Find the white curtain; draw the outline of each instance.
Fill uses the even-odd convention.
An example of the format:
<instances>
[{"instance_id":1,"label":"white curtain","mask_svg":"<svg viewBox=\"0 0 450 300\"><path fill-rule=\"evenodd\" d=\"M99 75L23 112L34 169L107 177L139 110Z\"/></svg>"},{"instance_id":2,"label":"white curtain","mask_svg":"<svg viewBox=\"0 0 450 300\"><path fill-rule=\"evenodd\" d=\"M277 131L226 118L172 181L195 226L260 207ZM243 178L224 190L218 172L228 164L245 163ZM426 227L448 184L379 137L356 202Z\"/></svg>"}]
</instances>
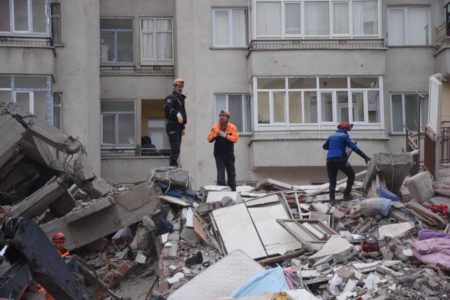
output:
<instances>
[{"instance_id":1,"label":"white curtain","mask_svg":"<svg viewBox=\"0 0 450 300\"><path fill-rule=\"evenodd\" d=\"M389 45L403 45L405 36L404 35L404 9L397 9L393 8L389 10L389 28L388 41Z\"/></svg>"},{"instance_id":2,"label":"white curtain","mask_svg":"<svg viewBox=\"0 0 450 300\"><path fill-rule=\"evenodd\" d=\"M172 59L172 20L156 20L156 31L168 31L166 32L156 32L156 60L168 60Z\"/></svg>"},{"instance_id":3,"label":"white curtain","mask_svg":"<svg viewBox=\"0 0 450 300\"><path fill-rule=\"evenodd\" d=\"M45 33L46 31L46 13L45 0L34 0L32 1L33 21L33 32Z\"/></svg>"},{"instance_id":4,"label":"white curtain","mask_svg":"<svg viewBox=\"0 0 450 300\"><path fill-rule=\"evenodd\" d=\"M370 35L378 33L378 4L377 0L372 1L353 1L353 35Z\"/></svg>"},{"instance_id":5,"label":"white curtain","mask_svg":"<svg viewBox=\"0 0 450 300\"><path fill-rule=\"evenodd\" d=\"M221 111L223 110L227 110L227 106L226 95L217 95L216 98L216 116L218 117Z\"/></svg>"},{"instance_id":6,"label":"white curtain","mask_svg":"<svg viewBox=\"0 0 450 300\"><path fill-rule=\"evenodd\" d=\"M215 11L215 45L218 46L230 46L229 33L229 11Z\"/></svg>"},{"instance_id":7,"label":"white curtain","mask_svg":"<svg viewBox=\"0 0 450 300\"><path fill-rule=\"evenodd\" d=\"M144 19L142 20L141 21L141 30L146 32L142 33L141 41L142 45L142 51L141 56L143 60L154 60L153 41L154 20L150 19Z\"/></svg>"},{"instance_id":8,"label":"white curtain","mask_svg":"<svg viewBox=\"0 0 450 300\"><path fill-rule=\"evenodd\" d=\"M392 95L392 127L393 125L392 131L395 132L403 132L403 112L402 95Z\"/></svg>"},{"instance_id":9,"label":"white curtain","mask_svg":"<svg viewBox=\"0 0 450 300\"><path fill-rule=\"evenodd\" d=\"M257 2L256 13L256 21L257 25L256 27L257 35L261 36L274 35L281 35L281 2Z\"/></svg>"},{"instance_id":10,"label":"white curtain","mask_svg":"<svg viewBox=\"0 0 450 300\"><path fill-rule=\"evenodd\" d=\"M334 34L349 34L349 14L348 3L333 3L333 28Z\"/></svg>"},{"instance_id":11,"label":"white curtain","mask_svg":"<svg viewBox=\"0 0 450 300\"><path fill-rule=\"evenodd\" d=\"M285 33L288 34L301 34L301 8L300 3L286 3L285 6Z\"/></svg>"},{"instance_id":12,"label":"white curtain","mask_svg":"<svg viewBox=\"0 0 450 300\"><path fill-rule=\"evenodd\" d=\"M305 10L305 35L329 35L329 2L304 2Z\"/></svg>"},{"instance_id":13,"label":"white curtain","mask_svg":"<svg viewBox=\"0 0 450 300\"><path fill-rule=\"evenodd\" d=\"M316 92L304 92L304 98L305 104L304 102L305 110L305 123L317 123L318 119L317 95Z\"/></svg>"},{"instance_id":14,"label":"white curtain","mask_svg":"<svg viewBox=\"0 0 450 300\"><path fill-rule=\"evenodd\" d=\"M407 22L408 26L408 45L427 45L429 40L428 35L429 37L429 26L428 17L429 7L408 7L408 18Z\"/></svg>"},{"instance_id":15,"label":"white curtain","mask_svg":"<svg viewBox=\"0 0 450 300\"><path fill-rule=\"evenodd\" d=\"M246 11L243 9L236 9L232 11L232 26L233 42L233 46L246 46L247 44L247 24Z\"/></svg>"}]
</instances>

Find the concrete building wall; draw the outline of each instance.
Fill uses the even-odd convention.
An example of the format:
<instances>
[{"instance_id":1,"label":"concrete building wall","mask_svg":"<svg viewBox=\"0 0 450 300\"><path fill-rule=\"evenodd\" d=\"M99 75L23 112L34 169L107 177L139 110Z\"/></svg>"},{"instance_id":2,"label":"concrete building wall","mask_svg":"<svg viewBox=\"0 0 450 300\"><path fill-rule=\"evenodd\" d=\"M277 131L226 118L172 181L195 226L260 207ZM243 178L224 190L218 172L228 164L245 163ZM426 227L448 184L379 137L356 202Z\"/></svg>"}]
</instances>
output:
<instances>
[{"instance_id":1,"label":"concrete building wall","mask_svg":"<svg viewBox=\"0 0 450 300\"><path fill-rule=\"evenodd\" d=\"M56 48L54 91L63 93L63 132L78 138L85 146L90 160L96 173L100 174L100 123L99 118L100 112L99 50L99 0L79 0L75 1L63 0L61 4L62 24L62 35L63 47Z\"/></svg>"},{"instance_id":2,"label":"concrete building wall","mask_svg":"<svg viewBox=\"0 0 450 300\"><path fill-rule=\"evenodd\" d=\"M33 75L31 74L46 75L53 75L55 67L55 59L53 49L50 47L43 47L39 48L35 47L0 47L0 74L26 74Z\"/></svg>"}]
</instances>

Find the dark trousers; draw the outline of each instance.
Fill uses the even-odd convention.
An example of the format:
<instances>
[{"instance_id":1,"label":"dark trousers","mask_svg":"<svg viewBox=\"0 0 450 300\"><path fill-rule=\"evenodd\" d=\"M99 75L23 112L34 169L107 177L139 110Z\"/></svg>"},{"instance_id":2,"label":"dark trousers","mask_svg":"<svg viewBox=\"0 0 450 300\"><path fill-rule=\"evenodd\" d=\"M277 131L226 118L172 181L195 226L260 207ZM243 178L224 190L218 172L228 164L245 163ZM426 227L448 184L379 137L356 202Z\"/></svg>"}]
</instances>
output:
<instances>
[{"instance_id":1,"label":"dark trousers","mask_svg":"<svg viewBox=\"0 0 450 300\"><path fill-rule=\"evenodd\" d=\"M352 190L353 185L355 180L355 173L352 167L346 159L340 158L335 158L327 160L327 171L329 179L329 189L330 201L335 201L335 192L337 179L337 175L339 170L343 172L347 177L347 185L343 195L350 195Z\"/></svg>"},{"instance_id":2,"label":"dark trousers","mask_svg":"<svg viewBox=\"0 0 450 300\"><path fill-rule=\"evenodd\" d=\"M217 173L217 184L224 186L226 185L225 180L225 172L226 170L228 181L228 185L234 192L236 189L236 183L235 162L235 158L234 153L222 154L216 154L215 152L214 156L216 161Z\"/></svg>"},{"instance_id":3,"label":"dark trousers","mask_svg":"<svg viewBox=\"0 0 450 300\"><path fill-rule=\"evenodd\" d=\"M181 132L182 131L177 124L167 124L166 129L166 131L168 135L171 149L170 158L170 166L178 167L178 161L177 163L180 154L180 150L182 137Z\"/></svg>"}]
</instances>

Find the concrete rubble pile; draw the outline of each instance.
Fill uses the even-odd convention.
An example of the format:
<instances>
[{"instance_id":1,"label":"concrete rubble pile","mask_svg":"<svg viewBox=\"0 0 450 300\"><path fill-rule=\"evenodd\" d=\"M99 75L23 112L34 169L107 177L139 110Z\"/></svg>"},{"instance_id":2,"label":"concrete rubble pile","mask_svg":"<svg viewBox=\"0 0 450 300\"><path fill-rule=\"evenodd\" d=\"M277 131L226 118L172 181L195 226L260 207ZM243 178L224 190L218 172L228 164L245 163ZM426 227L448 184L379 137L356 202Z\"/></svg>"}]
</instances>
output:
<instances>
[{"instance_id":1,"label":"concrete rubble pile","mask_svg":"<svg viewBox=\"0 0 450 300\"><path fill-rule=\"evenodd\" d=\"M379 153L374 155L367 170L357 174L351 201L343 201L344 180L338 181L336 203L329 203L328 184L298 186L271 179L262 180L254 186L239 186L235 193L225 186L205 185L198 191L192 191L188 170L165 168L153 170L147 181L133 185L113 187L94 174L81 143L29 115L23 114L10 104L0 104L0 129L5 134L0 147L0 194L1 218L22 217L33 218L50 238L56 231L66 234L66 248L81 257L95 269L100 279L119 294L134 299L215 299L219 300L242 299L448 299L450 295L450 236L449 231L450 181L433 182L427 171L410 177L409 173L413 163L412 154Z\"/></svg>"}]
</instances>

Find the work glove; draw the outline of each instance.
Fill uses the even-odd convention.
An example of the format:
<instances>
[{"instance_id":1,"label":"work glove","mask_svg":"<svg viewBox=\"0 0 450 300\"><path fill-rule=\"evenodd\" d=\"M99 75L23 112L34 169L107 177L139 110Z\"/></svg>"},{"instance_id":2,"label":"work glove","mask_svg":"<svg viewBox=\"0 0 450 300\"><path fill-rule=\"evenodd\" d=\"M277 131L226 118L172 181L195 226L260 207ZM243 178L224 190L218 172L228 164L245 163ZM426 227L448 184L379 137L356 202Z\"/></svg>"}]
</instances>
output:
<instances>
[{"instance_id":1,"label":"work glove","mask_svg":"<svg viewBox=\"0 0 450 300\"><path fill-rule=\"evenodd\" d=\"M184 120L181 114L182 113L177 113L177 120L179 124L183 124Z\"/></svg>"},{"instance_id":2,"label":"work glove","mask_svg":"<svg viewBox=\"0 0 450 300\"><path fill-rule=\"evenodd\" d=\"M224 138L226 138L226 133L222 131L219 131L218 135Z\"/></svg>"},{"instance_id":3,"label":"work glove","mask_svg":"<svg viewBox=\"0 0 450 300\"><path fill-rule=\"evenodd\" d=\"M366 155L364 158L366 164L368 164L370 162L371 158Z\"/></svg>"},{"instance_id":4,"label":"work glove","mask_svg":"<svg viewBox=\"0 0 450 300\"><path fill-rule=\"evenodd\" d=\"M187 132L183 129L181 132L181 136L184 136L186 133Z\"/></svg>"}]
</instances>

